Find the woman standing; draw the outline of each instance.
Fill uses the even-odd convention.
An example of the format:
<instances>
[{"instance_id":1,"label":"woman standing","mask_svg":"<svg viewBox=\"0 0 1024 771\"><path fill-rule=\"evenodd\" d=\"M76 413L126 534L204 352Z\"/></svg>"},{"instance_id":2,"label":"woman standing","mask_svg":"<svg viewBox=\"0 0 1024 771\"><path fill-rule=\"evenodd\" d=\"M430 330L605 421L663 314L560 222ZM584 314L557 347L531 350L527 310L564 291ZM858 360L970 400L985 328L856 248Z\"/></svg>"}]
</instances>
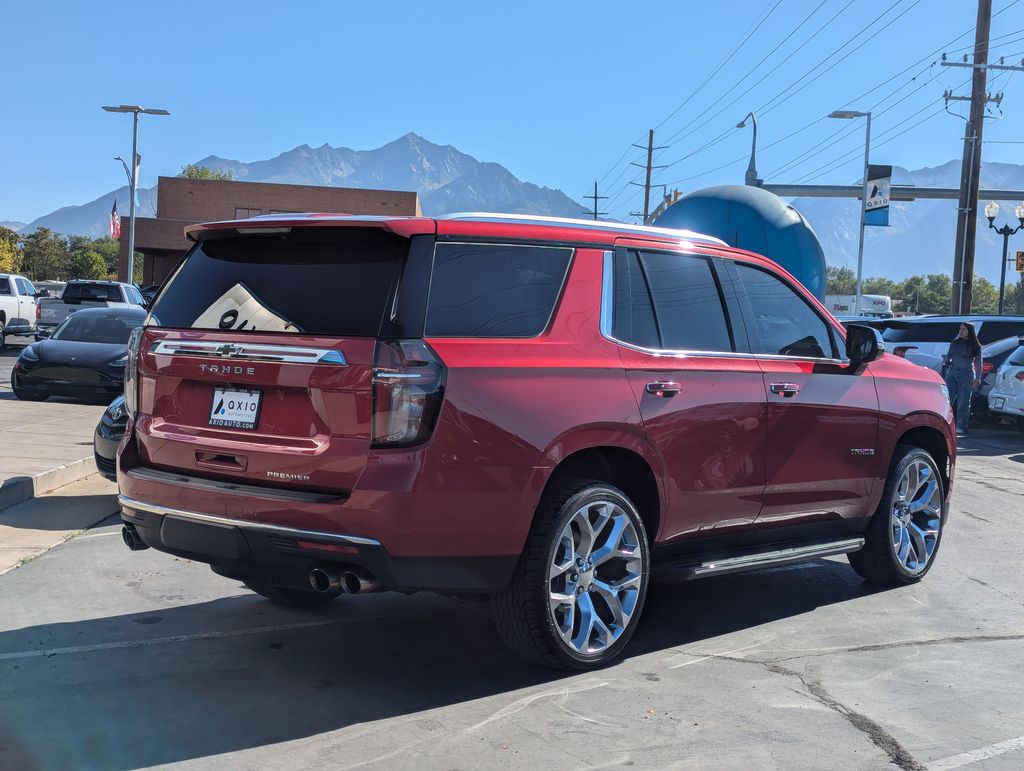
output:
<instances>
[{"instance_id":1,"label":"woman standing","mask_svg":"<svg viewBox=\"0 0 1024 771\"><path fill-rule=\"evenodd\" d=\"M966 434L969 425L971 399L973 391L980 383L982 374L982 364L981 345L978 339L974 325L969 322L964 322L960 326L957 338L951 342L945 359L948 369L945 377L956 419L956 429L958 434Z\"/></svg>"}]
</instances>

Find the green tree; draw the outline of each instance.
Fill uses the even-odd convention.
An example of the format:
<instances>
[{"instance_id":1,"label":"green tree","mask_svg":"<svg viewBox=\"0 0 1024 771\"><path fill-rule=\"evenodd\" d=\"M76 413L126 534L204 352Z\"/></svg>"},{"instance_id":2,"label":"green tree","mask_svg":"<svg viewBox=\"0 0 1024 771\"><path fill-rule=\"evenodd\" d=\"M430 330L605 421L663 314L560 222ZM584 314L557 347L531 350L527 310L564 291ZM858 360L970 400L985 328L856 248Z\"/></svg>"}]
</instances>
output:
<instances>
[{"instance_id":1,"label":"green tree","mask_svg":"<svg viewBox=\"0 0 1024 771\"><path fill-rule=\"evenodd\" d=\"M854 294L856 290L856 277L853 271L849 267L828 266L826 270L827 284L826 294L835 295L850 294Z\"/></svg>"},{"instance_id":2,"label":"green tree","mask_svg":"<svg viewBox=\"0 0 1024 771\"><path fill-rule=\"evenodd\" d=\"M880 295L892 297L897 293L899 286L896 281L886 278L875 277L866 279L862 283L862 293L872 295Z\"/></svg>"},{"instance_id":3,"label":"green tree","mask_svg":"<svg viewBox=\"0 0 1024 771\"><path fill-rule=\"evenodd\" d=\"M1020 273L1018 281L1007 285L1004 303L1004 312L1011 313L1024 314L1024 273Z\"/></svg>"},{"instance_id":4,"label":"green tree","mask_svg":"<svg viewBox=\"0 0 1024 771\"><path fill-rule=\"evenodd\" d=\"M991 282L983 277L975 275L972 286L972 312L977 313L996 313L998 309L998 290Z\"/></svg>"},{"instance_id":5,"label":"green tree","mask_svg":"<svg viewBox=\"0 0 1024 771\"><path fill-rule=\"evenodd\" d=\"M120 246L119 241L106 236L93 240L91 248L102 257L106 266L106 274L112 277L116 277L118 269L118 262Z\"/></svg>"},{"instance_id":6,"label":"green tree","mask_svg":"<svg viewBox=\"0 0 1024 771\"><path fill-rule=\"evenodd\" d=\"M107 265L102 255L97 251L91 249L72 254L69 267L69 276L73 278L90 279L103 279L108 277Z\"/></svg>"},{"instance_id":7,"label":"green tree","mask_svg":"<svg viewBox=\"0 0 1024 771\"><path fill-rule=\"evenodd\" d=\"M36 231L22 238L22 270L33 280L61 279L68 275L70 255L68 245L63 236L44 227L40 227Z\"/></svg>"},{"instance_id":8,"label":"green tree","mask_svg":"<svg viewBox=\"0 0 1024 771\"><path fill-rule=\"evenodd\" d=\"M21 252L19 248L19 239L17 233L5 227L0 226L0 272L18 272L21 268Z\"/></svg>"},{"instance_id":9,"label":"green tree","mask_svg":"<svg viewBox=\"0 0 1024 771\"><path fill-rule=\"evenodd\" d=\"M201 166L194 164L187 164L182 167L181 173L178 176L182 178L194 179L215 180L229 181L233 180L233 174L229 171L217 171L205 166Z\"/></svg>"}]
</instances>

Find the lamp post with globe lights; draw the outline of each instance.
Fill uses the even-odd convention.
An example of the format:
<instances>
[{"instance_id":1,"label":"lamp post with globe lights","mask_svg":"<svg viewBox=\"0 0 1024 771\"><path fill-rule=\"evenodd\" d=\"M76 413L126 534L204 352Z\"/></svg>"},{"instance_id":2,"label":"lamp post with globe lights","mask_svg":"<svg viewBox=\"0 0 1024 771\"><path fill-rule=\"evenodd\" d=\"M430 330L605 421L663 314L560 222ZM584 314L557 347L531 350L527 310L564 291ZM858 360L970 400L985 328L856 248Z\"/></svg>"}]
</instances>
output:
<instances>
[{"instance_id":1,"label":"lamp post with globe lights","mask_svg":"<svg viewBox=\"0 0 1024 771\"><path fill-rule=\"evenodd\" d=\"M984 211L990 227L1003 237L1003 245L999 292L998 313L1003 314L1005 288L1006 266L1008 259L1008 238L1024 228L1024 202L1018 204L1015 208L1014 213L1020 224L1015 227L1007 225L997 228L994 224L994 219L998 215L1000 207L995 201L990 201L985 207Z\"/></svg>"}]
</instances>

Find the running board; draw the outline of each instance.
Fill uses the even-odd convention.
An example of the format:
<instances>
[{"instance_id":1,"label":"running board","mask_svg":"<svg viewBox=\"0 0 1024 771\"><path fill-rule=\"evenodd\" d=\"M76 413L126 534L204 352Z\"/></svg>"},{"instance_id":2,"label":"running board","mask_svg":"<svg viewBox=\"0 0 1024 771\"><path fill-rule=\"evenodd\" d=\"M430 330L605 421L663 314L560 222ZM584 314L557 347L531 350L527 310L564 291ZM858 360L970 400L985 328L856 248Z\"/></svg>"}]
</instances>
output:
<instances>
[{"instance_id":1,"label":"running board","mask_svg":"<svg viewBox=\"0 0 1024 771\"><path fill-rule=\"evenodd\" d=\"M838 541L798 546L716 559L698 563L668 563L661 566L664 572L686 580L743 572L762 568L783 566L856 551L864 546L864 538L859 537Z\"/></svg>"}]
</instances>

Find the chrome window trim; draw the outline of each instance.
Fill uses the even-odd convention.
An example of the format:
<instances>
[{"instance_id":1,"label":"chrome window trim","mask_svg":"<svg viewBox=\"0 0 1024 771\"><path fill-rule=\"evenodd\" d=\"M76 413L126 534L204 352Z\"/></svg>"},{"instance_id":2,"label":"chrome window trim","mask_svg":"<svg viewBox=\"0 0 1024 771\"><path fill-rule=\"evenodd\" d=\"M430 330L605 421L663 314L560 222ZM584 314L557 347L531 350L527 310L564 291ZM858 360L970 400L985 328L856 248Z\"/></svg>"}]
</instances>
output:
<instances>
[{"instance_id":1,"label":"chrome window trim","mask_svg":"<svg viewBox=\"0 0 1024 771\"><path fill-rule=\"evenodd\" d=\"M345 534L308 530L215 515L204 514L186 510L146 503L123 495L118 495L118 503L125 508L208 524L227 525L249 530L287 535L298 538L314 538L364 546L381 547L381 543L375 539Z\"/></svg>"},{"instance_id":2,"label":"chrome window trim","mask_svg":"<svg viewBox=\"0 0 1024 771\"><path fill-rule=\"evenodd\" d=\"M614 252L606 249L603 253L603 267L600 316L600 331L603 338L614 344L649 355L670 358L681 358L685 357L704 358L765 359L782 361L805 362L840 365L849 365L849 361L845 359L804 357L773 354L758 354L746 352L726 351L702 351L679 349L657 349L640 346L617 339L612 334L614 291L613 281L614 273Z\"/></svg>"},{"instance_id":3,"label":"chrome window trim","mask_svg":"<svg viewBox=\"0 0 1024 771\"><path fill-rule=\"evenodd\" d=\"M153 343L148 352L155 355L172 355L191 356L285 363L328 364L347 366L347 362L343 354L339 350L307 347L205 340L201 341L191 341L175 338L165 339Z\"/></svg>"}]
</instances>

